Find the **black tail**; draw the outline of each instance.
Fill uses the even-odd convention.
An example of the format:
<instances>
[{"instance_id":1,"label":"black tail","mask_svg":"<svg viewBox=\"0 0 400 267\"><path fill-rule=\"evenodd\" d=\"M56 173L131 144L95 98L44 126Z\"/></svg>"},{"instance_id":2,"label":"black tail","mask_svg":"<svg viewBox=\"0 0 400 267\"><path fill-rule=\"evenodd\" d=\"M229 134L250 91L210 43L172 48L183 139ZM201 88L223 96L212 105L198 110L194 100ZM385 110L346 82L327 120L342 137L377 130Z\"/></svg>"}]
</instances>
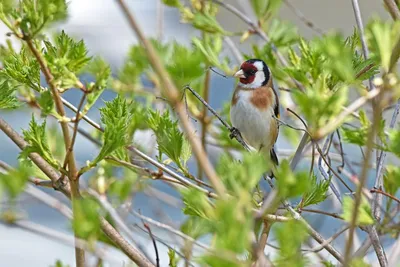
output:
<instances>
[{"instance_id":1,"label":"black tail","mask_svg":"<svg viewBox=\"0 0 400 267\"><path fill-rule=\"evenodd\" d=\"M278 166L279 165L279 161L275 151L273 147L270 152L271 159L275 166Z\"/></svg>"},{"instance_id":2,"label":"black tail","mask_svg":"<svg viewBox=\"0 0 400 267\"><path fill-rule=\"evenodd\" d=\"M279 165L279 161L275 151L273 147L270 152L270 157L274 165L277 166ZM271 169L270 177L272 178L276 178L272 170Z\"/></svg>"}]
</instances>

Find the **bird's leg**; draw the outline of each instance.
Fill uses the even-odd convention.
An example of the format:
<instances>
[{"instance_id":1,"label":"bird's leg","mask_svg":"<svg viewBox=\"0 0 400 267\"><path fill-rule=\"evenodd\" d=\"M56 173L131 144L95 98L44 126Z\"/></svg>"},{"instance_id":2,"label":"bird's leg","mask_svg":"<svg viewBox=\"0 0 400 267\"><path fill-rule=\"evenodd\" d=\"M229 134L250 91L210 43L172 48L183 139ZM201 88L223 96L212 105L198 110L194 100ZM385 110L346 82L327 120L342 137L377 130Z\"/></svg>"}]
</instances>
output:
<instances>
[{"instance_id":1,"label":"bird's leg","mask_svg":"<svg viewBox=\"0 0 400 267\"><path fill-rule=\"evenodd\" d=\"M234 127L232 127L229 129L230 133L229 137L232 139L238 137L239 135L241 139L242 137L240 131L236 128Z\"/></svg>"}]
</instances>

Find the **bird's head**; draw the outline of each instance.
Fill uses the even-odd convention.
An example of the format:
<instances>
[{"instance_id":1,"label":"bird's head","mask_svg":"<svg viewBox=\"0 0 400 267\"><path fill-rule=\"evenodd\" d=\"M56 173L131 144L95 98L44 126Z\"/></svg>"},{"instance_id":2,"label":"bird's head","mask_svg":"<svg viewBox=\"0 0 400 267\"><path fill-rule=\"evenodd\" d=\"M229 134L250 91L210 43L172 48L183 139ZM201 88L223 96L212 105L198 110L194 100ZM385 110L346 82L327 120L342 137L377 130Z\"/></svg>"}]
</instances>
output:
<instances>
[{"instance_id":1,"label":"bird's head","mask_svg":"<svg viewBox=\"0 0 400 267\"><path fill-rule=\"evenodd\" d=\"M257 88L265 85L270 81L271 77L269 69L265 62L259 59L250 59L244 62L243 62L238 72L236 72L234 76L240 79L239 86L246 88Z\"/></svg>"}]
</instances>

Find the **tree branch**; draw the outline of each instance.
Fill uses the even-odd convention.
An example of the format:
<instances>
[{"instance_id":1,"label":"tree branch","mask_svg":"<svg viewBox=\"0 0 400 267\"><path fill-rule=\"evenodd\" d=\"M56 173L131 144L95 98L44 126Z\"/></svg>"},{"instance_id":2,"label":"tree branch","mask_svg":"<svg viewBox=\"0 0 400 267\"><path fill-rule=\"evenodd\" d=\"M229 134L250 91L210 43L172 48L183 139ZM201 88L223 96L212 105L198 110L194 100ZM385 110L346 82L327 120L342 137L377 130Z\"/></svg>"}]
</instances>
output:
<instances>
[{"instance_id":1,"label":"tree branch","mask_svg":"<svg viewBox=\"0 0 400 267\"><path fill-rule=\"evenodd\" d=\"M188 118L183 103L180 101L179 92L171 80L168 73L165 69L158 57L152 45L144 35L140 27L139 26L123 0L117 0L118 4L126 17L131 27L134 31L138 38L145 48L145 51L151 65L155 71L161 82L163 91L179 116L182 127L185 131L194 153L197 159L200 163L206 175L215 189L218 195L224 198L225 196L225 188L223 184L220 180L205 153L198 138L195 134L195 130Z\"/></svg>"}]
</instances>

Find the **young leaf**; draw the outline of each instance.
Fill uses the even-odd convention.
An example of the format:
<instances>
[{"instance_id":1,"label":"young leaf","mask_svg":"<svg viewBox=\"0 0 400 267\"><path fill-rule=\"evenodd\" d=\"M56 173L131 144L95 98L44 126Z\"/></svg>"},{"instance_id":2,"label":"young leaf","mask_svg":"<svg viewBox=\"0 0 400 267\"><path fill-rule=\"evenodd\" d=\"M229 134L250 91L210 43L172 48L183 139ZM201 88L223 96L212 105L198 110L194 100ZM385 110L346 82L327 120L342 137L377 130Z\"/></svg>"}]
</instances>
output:
<instances>
[{"instance_id":1,"label":"young leaf","mask_svg":"<svg viewBox=\"0 0 400 267\"><path fill-rule=\"evenodd\" d=\"M25 48L22 48L19 54L15 53L12 54L7 57L4 62L4 70L1 72L17 83L33 89L37 91L41 91L40 84L40 68L38 62L32 57L28 55Z\"/></svg>"},{"instance_id":2,"label":"young leaf","mask_svg":"<svg viewBox=\"0 0 400 267\"><path fill-rule=\"evenodd\" d=\"M132 115L132 103L129 103L120 96L119 95L111 101L106 103L105 107L100 109L101 116L101 120L105 127L103 138L103 145L98 155L89 165L89 167L93 167L100 161L112 153L119 148L123 147L129 142L128 138L128 129Z\"/></svg>"},{"instance_id":3,"label":"young leaf","mask_svg":"<svg viewBox=\"0 0 400 267\"><path fill-rule=\"evenodd\" d=\"M301 245L303 241L307 238L307 231L302 223L295 220L293 220L286 223L278 225L274 232L280 248L279 252L278 261L278 266L302 266L308 266L306 258L302 255L301 250ZM294 233L289 235L288 233Z\"/></svg>"},{"instance_id":4,"label":"young leaf","mask_svg":"<svg viewBox=\"0 0 400 267\"><path fill-rule=\"evenodd\" d=\"M179 129L177 121L172 121L170 118L169 111L164 112L162 115L157 111L149 110L148 125L154 132L157 138L157 142L159 151L167 156L177 164L181 171L187 174L188 172L184 161L188 158L185 154L185 160L182 159L183 152L186 153L188 152L186 147L184 147L184 135Z\"/></svg>"},{"instance_id":5,"label":"young leaf","mask_svg":"<svg viewBox=\"0 0 400 267\"><path fill-rule=\"evenodd\" d=\"M321 180L318 184L317 180L317 176L313 175L311 181L311 186L309 190L304 193L302 203L302 208L310 205L314 205L324 201L327 197L327 195L326 194L329 188L330 180Z\"/></svg>"},{"instance_id":6,"label":"young leaf","mask_svg":"<svg viewBox=\"0 0 400 267\"><path fill-rule=\"evenodd\" d=\"M168 250L169 264L168 266L171 267L178 267L179 257L178 257L173 249L169 248Z\"/></svg>"},{"instance_id":7,"label":"young leaf","mask_svg":"<svg viewBox=\"0 0 400 267\"><path fill-rule=\"evenodd\" d=\"M60 163L54 158L50 150L47 138L46 131L46 120L40 125L36 122L33 113L32 118L28 130L23 130L23 135L25 140L29 145L21 152L20 157L21 159L28 160L29 154L34 152L40 155L50 164L57 169L60 167Z\"/></svg>"},{"instance_id":8,"label":"young leaf","mask_svg":"<svg viewBox=\"0 0 400 267\"><path fill-rule=\"evenodd\" d=\"M400 22L385 22L378 19L373 21L367 25L366 30L366 34L369 44L370 51L372 52L372 57L377 59L386 73L389 70L391 53L395 44L399 37L400 31Z\"/></svg>"},{"instance_id":9,"label":"young leaf","mask_svg":"<svg viewBox=\"0 0 400 267\"><path fill-rule=\"evenodd\" d=\"M76 235L81 238L90 242L95 242L99 238L101 234L100 221L101 210L100 206L97 201L91 198L81 198L73 201L74 211L74 217L72 221L72 226Z\"/></svg>"},{"instance_id":10,"label":"young leaf","mask_svg":"<svg viewBox=\"0 0 400 267\"><path fill-rule=\"evenodd\" d=\"M10 197L10 198L14 199L24 190L26 182L28 181L29 177L31 174L30 170L25 164L21 164L15 169L9 170L8 172L4 173L0 172L0 181L2 185L3 185Z\"/></svg>"},{"instance_id":11,"label":"young leaf","mask_svg":"<svg viewBox=\"0 0 400 267\"><path fill-rule=\"evenodd\" d=\"M12 86L10 82L6 80L1 80L1 77L0 80L0 110L3 109L14 109L20 106L20 105L15 95L16 87Z\"/></svg>"},{"instance_id":12,"label":"young leaf","mask_svg":"<svg viewBox=\"0 0 400 267\"><path fill-rule=\"evenodd\" d=\"M180 0L162 0L165 5L172 7L176 7L178 8L182 6L182 3L181 5Z\"/></svg>"},{"instance_id":13,"label":"young leaf","mask_svg":"<svg viewBox=\"0 0 400 267\"><path fill-rule=\"evenodd\" d=\"M88 55L88 52L83 40L77 42L70 37L63 31L55 39L54 45L46 40L45 43L46 50L44 54L49 67L54 77L54 79L61 89L66 89L78 86L78 79L75 74L81 71L91 59Z\"/></svg>"},{"instance_id":14,"label":"young leaf","mask_svg":"<svg viewBox=\"0 0 400 267\"><path fill-rule=\"evenodd\" d=\"M12 10L8 4L0 7L0 17L11 30L25 33L23 34L32 38L39 33L39 32L52 23L65 19L67 16L67 5L65 0L21 0ZM8 21L12 19L12 22Z\"/></svg>"},{"instance_id":15,"label":"young leaf","mask_svg":"<svg viewBox=\"0 0 400 267\"><path fill-rule=\"evenodd\" d=\"M388 167L387 165L386 171L383 178L384 186L385 191L390 194L392 195L396 195L397 192L400 187L400 168L398 167L393 166L389 165Z\"/></svg>"},{"instance_id":16,"label":"young leaf","mask_svg":"<svg viewBox=\"0 0 400 267\"><path fill-rule=\"evenodd\" d=\"M294 197L300 195L309 190L310 186L310 183L307 172L301 172L293 173L290 169L289 163L287 160L283 160L280 164L276 171L274 171L275 175L277 178L277 186L280 197Z\"/></svg>"},{"instance_id":17,"label":"young leaf","mask_svg":"<svg viewBox=\"0 0 400 267\"><path fill-rule=\"evenodd\" d=\"M358 212L358 219L356 223L358 225L369 225L374 223L374 220L372 216L371 208L368 202L365 198L363 198L360 206ZM347 196L343 198L343 212L342 217L343 215L344 220L350 223L354 212L354 200Z\"/></svg>"},{"instance_id":18,"label":"young leaf","mask_svg":"<svg viewBox=\"0 0 400 267\"><path fill-rule=\"evenodd\" d=\"M44 117L51 113L56 114L56 112L54 108L54 103L52 95L50 91L48 90L44 91L43 91L38 99L38 102L40 106L42 114Z\"/></svg>"},{"instance_id":19,"label":"young leaf","mask_svg":"<svg viewBox=\"0 0 400 267\"><path fill-rule=\"evenodd\" d=\"M109 83L111 72L110 66L104 61L100 58L96 58L91 61L87 69L88 72L93 75L95 79L95 83L91 83L88 89L89 92L87 96L87 100L85 105L83 109L83 113L86 114L95 103Z\"/></svg>"},{"instance_id":20,"label":"young leaf","mask_svg":"<svg viewBox=\"0 0 400 267\"><path fill-rule=\"evenodd\" d=\"M268 169L268 165L271 165L267 158L260 154L256 153L245 153L243 158L240 162L233 160L227 155L222 156L219 162L218 166L217 171L221 179L230 191L234 192L237 196L243 193L243 190L251 192L258 183L262 176Z\"/></svg>"}]
</instances>

